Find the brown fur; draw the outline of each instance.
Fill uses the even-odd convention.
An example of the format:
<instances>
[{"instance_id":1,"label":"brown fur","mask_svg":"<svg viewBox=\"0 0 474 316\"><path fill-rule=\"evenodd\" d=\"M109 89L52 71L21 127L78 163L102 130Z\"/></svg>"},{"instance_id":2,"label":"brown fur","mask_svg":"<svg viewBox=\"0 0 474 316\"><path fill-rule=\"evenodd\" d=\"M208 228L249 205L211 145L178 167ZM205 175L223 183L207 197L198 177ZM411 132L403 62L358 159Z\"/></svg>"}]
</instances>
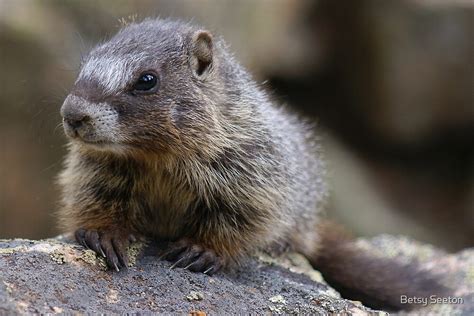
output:
<instances>
[{"instance_id":1,"label":"brown fur","mask_svg":"<svg viewBox=\"0 0 474 316\"><path fill-rule=\"evenodd\" d=\"M64 231L75 231L79 241L106 256L110 267L127 266L122 253L130 234L172 242L165 258L195 270L207 272L234 263L255 250L286 246L306 254L315 262L333 264L330 258L345 259L334 256L319 256L317 252L320 236L317 227L327 196L324 159L313 127L274 104L231 55L221 39L213 39L210 33L185 23L163 20L148 20L138 24L130 24L110 40L94 49L85 61L78 79L62 108L66 132L71 137L65 169L60 176L63 198L59 218ZM160 78L156 93L133 90L136 80L142 72L155 73ZM322 250L327 255L349 247L323 244ZM361 261L359 254L353 254L351 264L345 261L345 268ZM366 281L356 277L356 286Z\"/></svg>"}]
</instances>

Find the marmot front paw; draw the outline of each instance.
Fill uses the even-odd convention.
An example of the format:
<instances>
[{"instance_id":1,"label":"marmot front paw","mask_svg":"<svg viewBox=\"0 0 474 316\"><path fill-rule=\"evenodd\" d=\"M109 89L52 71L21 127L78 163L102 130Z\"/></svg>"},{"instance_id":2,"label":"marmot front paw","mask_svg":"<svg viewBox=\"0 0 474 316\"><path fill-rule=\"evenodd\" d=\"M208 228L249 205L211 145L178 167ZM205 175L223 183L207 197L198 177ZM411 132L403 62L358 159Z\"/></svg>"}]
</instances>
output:
<instances>
[{"instance_id":1,"label":"marmot front paw","mask_svg":"<svg viewBox=\"0 0 474 316\"><path fill-rule=\"evenodd\" d=\"M78 243L79 243L85 247L94 251L105 258L109 268L119 271L128 267L128 258L127 249L131 242L136 240L133 235L123 230L118 229L90 230L82 228L75 231L75 237Z\"/></svg>"},{"instance_id":2,"label":"marmot front paw","mask_svg":"<svg viewBox=\"0 0 474 316\"><path fill-rule=\"evenodd\" d=\"M195 272L202 272L206 274L211 275L217 272L224 266L224 262L223 258L219 256L211 249L205 247L188 239L182 239L178 241L169 243L168 247L160 257L162 259L173 262L171 269L177 267L188 269Z\"/></svg>"}]
</instances>

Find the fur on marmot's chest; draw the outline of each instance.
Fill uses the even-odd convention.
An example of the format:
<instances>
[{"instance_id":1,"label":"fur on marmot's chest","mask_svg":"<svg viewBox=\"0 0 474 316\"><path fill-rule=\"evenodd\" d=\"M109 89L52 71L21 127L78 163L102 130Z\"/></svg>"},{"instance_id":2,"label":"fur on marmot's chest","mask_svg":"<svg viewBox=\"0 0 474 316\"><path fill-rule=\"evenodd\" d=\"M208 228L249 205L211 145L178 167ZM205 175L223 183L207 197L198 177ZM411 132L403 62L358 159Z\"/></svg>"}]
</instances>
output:
<instances>
[{"instance_id":1,"label":"fur on marmot's chest","mask_svg":"<svg viewBox=\"0 0 474 316\"><path fill-rule=\"evenodd\" d=\"M180 236L186 225L186 220L191 214L192 210L197 204L198 198L188 185L169 174L161 172L151 172L135 181L131 197L130 209L128 215L132 220L137 231L145 234L151 237L168 238L176 238Z\"/></svg>"}]
</instances>

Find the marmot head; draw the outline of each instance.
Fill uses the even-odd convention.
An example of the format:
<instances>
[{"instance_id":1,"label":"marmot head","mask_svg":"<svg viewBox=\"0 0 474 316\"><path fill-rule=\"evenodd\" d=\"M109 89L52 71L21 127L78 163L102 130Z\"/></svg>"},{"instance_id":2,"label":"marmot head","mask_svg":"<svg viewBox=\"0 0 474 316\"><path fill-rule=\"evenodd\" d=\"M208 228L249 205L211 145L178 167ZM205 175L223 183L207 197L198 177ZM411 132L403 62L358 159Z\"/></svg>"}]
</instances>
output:
<instances>
[{"instance_id":1,"label":"marmot head","mask_svg":"<svg viewBox=\"0 0 474 316\"><path fill-rule=\"evenodd\" d=\"M128 25L108 41L94 48L83 62L77 81L61 108L65 132L72 142L91 150L128 149L137 149L155 151L166 150L183 143L183 137L192 142L208 133L215 121L212 116L212 104L216 102L214 95L219 88L218 71L216 53L217 49L209 32L185 23L166 20L146 20L140 23Z\"/></svg>"}]
</instances>

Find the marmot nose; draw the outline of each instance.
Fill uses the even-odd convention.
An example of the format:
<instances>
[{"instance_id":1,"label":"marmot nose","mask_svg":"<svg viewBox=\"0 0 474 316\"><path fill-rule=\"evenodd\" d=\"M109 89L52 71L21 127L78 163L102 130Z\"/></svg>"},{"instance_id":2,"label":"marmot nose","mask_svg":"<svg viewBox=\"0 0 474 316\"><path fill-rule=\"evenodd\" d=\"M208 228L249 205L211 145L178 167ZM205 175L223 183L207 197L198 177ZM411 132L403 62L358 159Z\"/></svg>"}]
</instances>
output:
<instances>
[{"instance_id":1,"label":"marmot nose","mask_svg":"<svg viewBox=\"0 0 474 316\"><path fill-rule=\"evenodd\" d=\"M83 126L84 124L85 123L90 120L90 117L84 114L80 114L79 113L72 115L70 114L65 116L64 119L65 124L66 124L71 128L74 130L77 130Z\"/></svg>"}]
</instances>

